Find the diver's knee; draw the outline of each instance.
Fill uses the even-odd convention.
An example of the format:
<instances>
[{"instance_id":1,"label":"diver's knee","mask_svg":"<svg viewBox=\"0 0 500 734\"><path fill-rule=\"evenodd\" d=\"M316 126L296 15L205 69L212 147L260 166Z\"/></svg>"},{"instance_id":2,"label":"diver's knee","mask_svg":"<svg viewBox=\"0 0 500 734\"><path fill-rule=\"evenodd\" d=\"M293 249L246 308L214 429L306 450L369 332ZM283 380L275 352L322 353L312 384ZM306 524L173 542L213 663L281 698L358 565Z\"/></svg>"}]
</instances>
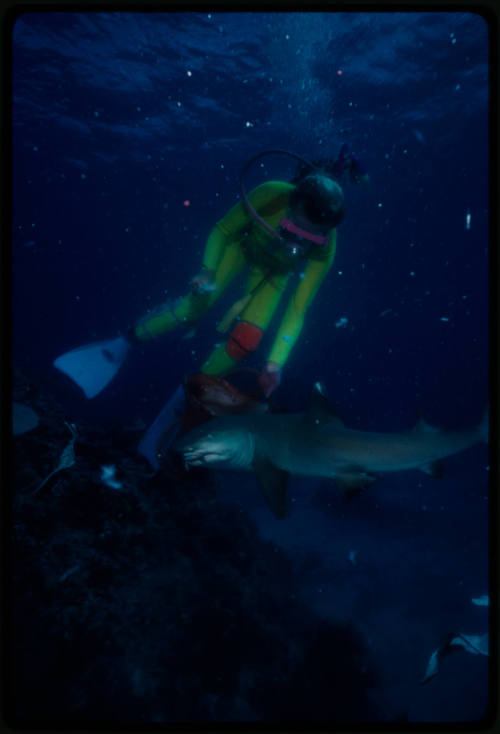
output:
<instances>
[{"instance_id":1,"label":"diver's knee","mask_svg":"<svg viewBox=\"0 0 500 734\"><path fill-rule=\"evenodd\" d=\"M263 330L257 326L246 321L239 321L231 333L225 347L227 354L234 360L239 361L257 349L263 336Z\"/></svg>"}]
</instances>

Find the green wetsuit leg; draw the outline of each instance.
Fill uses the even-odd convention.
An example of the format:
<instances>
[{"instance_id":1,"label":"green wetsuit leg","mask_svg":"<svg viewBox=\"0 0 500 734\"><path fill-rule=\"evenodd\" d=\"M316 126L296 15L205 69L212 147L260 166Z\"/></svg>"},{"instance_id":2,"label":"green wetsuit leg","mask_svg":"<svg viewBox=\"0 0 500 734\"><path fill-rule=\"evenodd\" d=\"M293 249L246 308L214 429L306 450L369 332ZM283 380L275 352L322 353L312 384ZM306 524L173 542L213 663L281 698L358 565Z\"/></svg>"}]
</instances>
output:
<instances>
[{"instance_id":1,"label":"green wetsuit leg","mask_svg":"<svg viewBox=\"0 0 500 734\"><path fill-rule=\"evenodd\" d=\"M246 263L244 255L239 244L233 243L226 248L215 271L214 281L216 286L215 291L207 294L199 295L191 292L179 300L172 309L150 319L136 327L136 334L138 339L147 339L167 332L182 324L187 326L196 322L215 302L222 294L232 280L242 269Z\"/></svg>"},{"instance_id":2,"label":"green wetsuit leg","mask_svg":"<svg viewBox=\"0 0 500 734\"><path fill-rule=\"evenodd\" d=\"M286 287L289 275L274 276L260 286L240 316L240 320L249 322L257 326L264 331L267 327ZM203 365L201 371L206 374L218 375L230 369L238 363L227 354L225 342L216 346ZM249 276L246 291L247 295L260 283L265 276L265 272L254 266Z\"/></svg>"}]
</instances>

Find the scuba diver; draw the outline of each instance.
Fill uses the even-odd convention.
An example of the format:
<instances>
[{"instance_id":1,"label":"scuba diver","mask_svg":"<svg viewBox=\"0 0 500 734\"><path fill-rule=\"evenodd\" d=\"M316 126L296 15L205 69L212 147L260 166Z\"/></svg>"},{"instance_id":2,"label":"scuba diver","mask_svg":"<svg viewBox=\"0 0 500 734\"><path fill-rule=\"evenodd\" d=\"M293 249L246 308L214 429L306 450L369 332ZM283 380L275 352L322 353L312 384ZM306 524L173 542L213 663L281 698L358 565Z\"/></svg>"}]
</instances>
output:
<instances>
[{"instance_id":1,"label":"scuba diver","mask_svg":"<svg viewBox=\"0 0 500 734\"><path fill-rule=\"evenodd\" d=\"M336 230L344 215L344 196L340 181L344 173L348 172L352 181L360 181L366 174L358 159L348 153L344 143L337 161L322 160L311 163L301 162L292 182L268 181L258 186L247 195L243 186L242 199L213 227L206 244L201 272L192 279L190 292L168 311L144 320L127 334L132 342L143 342L182 326L193 327L201 316L214 305L234 278L247 266L249 272L245 295L229 311L216 328L225 334L231 328L227 341L215 347L200 368L203 374L220 375L228 371L257 349L285 290L291 274L300 266L303 274L290 298L289 303L258 381L265 397L269 397L280 382L282 370L302 328L306 312L333 262L336 249ZM256 156L247 163L243 175L250 166L267 152Z\"/></svg>"},{"instance_id":2,"label":"scuba diver","mask_svg":"<svg viewBox=\"0 0 500 734\"><path fill-rule=\"evenodd\" d=\"M201 374L209 376L220 376L235 368L241 361L256 351L293 273L300 267L300 278L292 294L262 371L258 375L258 383L266 400L280 384L283 368L301 331L307 310L332 265L336 253L337 228L345 215L343 180L347 175L352 183L367 182L368 176L360 161L343 143L337 159L321 159L308 162L293 153L280 150L265 151L251 158L244 167L240 175L241 199L213 228L206 243L201 270L191 281L189 293L163 312L148 315L122 337L73 350L55 360L54 364L78 383L88 397L98 394L116 373L132 345L150 340L181 326L192 328L223 294L232 280L246 268L249 272L244 296L233 305L217 326L218 333L229 333L226 342L216 345L201 367ZM246 172L258 159L271 154L287 155L299 162L292 181L266 181L246 194L244 179ZM171 415L178 415L183 391L180 386L148 432L139 449L157 469L156 443Z\"/></svg>"}]
</instances>

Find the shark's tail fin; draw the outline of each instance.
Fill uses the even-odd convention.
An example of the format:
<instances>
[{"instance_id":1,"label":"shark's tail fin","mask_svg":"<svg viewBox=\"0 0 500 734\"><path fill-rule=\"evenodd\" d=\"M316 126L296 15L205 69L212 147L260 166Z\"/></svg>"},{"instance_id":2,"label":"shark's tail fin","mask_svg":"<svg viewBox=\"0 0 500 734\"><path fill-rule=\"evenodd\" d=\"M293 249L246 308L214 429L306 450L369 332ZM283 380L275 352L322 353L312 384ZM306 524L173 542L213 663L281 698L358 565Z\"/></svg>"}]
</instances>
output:
<instances>
[{"instance_id":1,"label":"shark's tail fin","mask_svg":"<svg viewBox=\"0 0 500 734\"><path fill-rule=\"evenodd\" d=\"M480 439L486 443L490 442L489 441L489 407L487 406L484 411L481 421L479 424L478 428Z\"/></svg>"}]
</instances>

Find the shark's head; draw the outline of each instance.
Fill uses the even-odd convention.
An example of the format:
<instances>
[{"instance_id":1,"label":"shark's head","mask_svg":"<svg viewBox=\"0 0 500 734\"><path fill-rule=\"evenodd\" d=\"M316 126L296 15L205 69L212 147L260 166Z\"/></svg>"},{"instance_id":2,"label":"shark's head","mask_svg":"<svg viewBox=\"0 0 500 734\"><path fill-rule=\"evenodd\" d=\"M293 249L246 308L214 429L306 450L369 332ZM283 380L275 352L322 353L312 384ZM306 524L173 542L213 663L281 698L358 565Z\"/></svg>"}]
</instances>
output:
<instances>
[{"instance_id":1,"label":"shark's head","mask_svg":"<svg viewBox=\"0 0 500 734\"><path fill-rule=\"evenodd\" d=\"M240 469L249 469L253 460L255 443L251 432L237 427L226 427L224 418L216 418L190 431L184 436L174 442L172 449L182 455L186 467L193 466L202 466L214 468Z\"/></svg>"}]
</instances>

